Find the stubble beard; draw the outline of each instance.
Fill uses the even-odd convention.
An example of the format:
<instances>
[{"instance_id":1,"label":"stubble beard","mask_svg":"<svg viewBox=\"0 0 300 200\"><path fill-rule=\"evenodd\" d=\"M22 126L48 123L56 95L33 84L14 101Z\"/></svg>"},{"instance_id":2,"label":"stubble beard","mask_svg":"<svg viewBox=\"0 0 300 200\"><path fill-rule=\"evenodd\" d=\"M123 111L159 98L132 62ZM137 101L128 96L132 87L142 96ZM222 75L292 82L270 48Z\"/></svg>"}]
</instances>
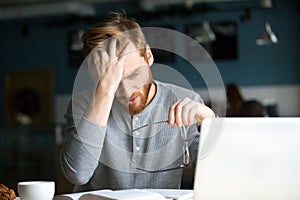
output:
<instances>
[{"instance_id":1,"label":"stubble beard","mask_svg":"<svg viewBox=\"0 0 300 200\"><path fill-rule=\"evenodd\" d=\"M135 115L139 113L143 110L144 110L147 105L147 102L150 90L152 83L148 83L142 87L141 91L134 92L131 96L130 98L133 98L139 96L140 101L134 104L130 105L129 106L129 114L131 115Z\"/></svg>"}]
</instances>

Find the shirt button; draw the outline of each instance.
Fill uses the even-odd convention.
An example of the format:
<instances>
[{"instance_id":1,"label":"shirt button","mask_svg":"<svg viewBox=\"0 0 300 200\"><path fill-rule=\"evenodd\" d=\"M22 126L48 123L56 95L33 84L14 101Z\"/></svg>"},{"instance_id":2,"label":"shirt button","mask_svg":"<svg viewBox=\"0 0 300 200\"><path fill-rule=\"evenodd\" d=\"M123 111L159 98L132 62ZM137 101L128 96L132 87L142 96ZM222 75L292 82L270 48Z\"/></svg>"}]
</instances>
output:
<instances>
[{"instance_id":1,"label":"shirt button","mask_svg":"<svg viewBox=\"0 0 300 200\"><path fill-rule=\"evenodd\" d=\"M135 146L137 147L135 148L138 153L140 151L140 147L139 146Z\"/></svg>"},{"instance_id":2,"label":"shirt button","mask_svg":"<svg viewBox=\"0 0 300 200\"><path fill-rule=\"evenodd\" d=\"M138 131L136 131L134 132L136 136L139 136L140 134L140 132Z\"/></svg>"},{"instance_id":3,"label":"shirt button","mask_svg":"<svg viewBox=\"0 0 300 200\"><path fill-rule=\"evenodd\" d=\"M140 120L139 119L138 115L137 117L136 115L134 119L136 120L134 121L136 121Z\"/></svg>"}]
</instances>

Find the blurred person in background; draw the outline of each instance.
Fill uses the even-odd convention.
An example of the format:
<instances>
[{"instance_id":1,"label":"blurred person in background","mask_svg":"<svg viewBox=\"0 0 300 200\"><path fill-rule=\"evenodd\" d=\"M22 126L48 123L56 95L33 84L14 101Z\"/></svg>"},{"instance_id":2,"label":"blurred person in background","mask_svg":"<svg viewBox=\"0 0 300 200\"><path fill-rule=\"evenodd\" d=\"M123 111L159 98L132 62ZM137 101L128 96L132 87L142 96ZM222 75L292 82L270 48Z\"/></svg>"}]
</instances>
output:
<instances>
[{"instance_id":1,"label":"blurred person in background","mask_svg":"<svg viewBox=\"0 0 300 200\"><path fill-rule=\"evenodd\" d=\"M236 117L240 116L241 109L243 104L244 100L240 91L239 86L234 83L229 83L226 88L227 102L227 107L226 116L229 117Z\"/></svg>"}]
</instances>

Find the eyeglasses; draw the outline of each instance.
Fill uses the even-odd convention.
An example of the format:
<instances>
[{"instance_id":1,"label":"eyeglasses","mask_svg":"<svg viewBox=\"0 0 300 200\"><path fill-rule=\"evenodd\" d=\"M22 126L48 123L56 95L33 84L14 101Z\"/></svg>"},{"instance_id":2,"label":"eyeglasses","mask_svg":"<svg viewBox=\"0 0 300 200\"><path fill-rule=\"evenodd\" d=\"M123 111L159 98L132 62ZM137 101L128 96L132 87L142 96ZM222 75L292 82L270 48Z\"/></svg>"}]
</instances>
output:
<instances>
[{"instance_id":1,"label":"eyeglasses","mask_svg":"<svg viewBox=\"0 0 300 200\"><path fill-rule=\"evenodd\" d=\"M168 171L180 169L185 167L189 165L190 159L190 157L188 145L188 140L186 126L180 126L182 127L178 127L181 131L181 137L183 141L183 159L182 164L176 167L159 169L160 170L150 170L142 168L134 168L136 169L144 172L151 173L163 172ZM147 124L139 127L131 131L134 132L143 128L157 124L164 123L168 123L168 120L163 120L165 121L160 121Z\"/></svg>"}]
</instances>

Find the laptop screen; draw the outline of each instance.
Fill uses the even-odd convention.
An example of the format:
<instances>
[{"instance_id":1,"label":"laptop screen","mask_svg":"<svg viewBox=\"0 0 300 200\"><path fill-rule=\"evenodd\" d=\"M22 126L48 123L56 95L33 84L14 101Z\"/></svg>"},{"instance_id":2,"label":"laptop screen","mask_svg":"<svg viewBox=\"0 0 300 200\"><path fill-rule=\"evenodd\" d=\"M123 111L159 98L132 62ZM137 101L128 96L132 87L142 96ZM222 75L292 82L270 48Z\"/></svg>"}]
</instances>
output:
<instances>
[{"instance_id":1,"label":"laptop screen","mask_svg":"<svg viewBox=\"0 0 300 200\"><path fill-rule=\"evenodd\" d=\"M201 129L201 133L194 185L194 199L209 200L278 200L295 200L300 198L300 118L217 118L204 120Z\"/></svg>"}]
</instances>

